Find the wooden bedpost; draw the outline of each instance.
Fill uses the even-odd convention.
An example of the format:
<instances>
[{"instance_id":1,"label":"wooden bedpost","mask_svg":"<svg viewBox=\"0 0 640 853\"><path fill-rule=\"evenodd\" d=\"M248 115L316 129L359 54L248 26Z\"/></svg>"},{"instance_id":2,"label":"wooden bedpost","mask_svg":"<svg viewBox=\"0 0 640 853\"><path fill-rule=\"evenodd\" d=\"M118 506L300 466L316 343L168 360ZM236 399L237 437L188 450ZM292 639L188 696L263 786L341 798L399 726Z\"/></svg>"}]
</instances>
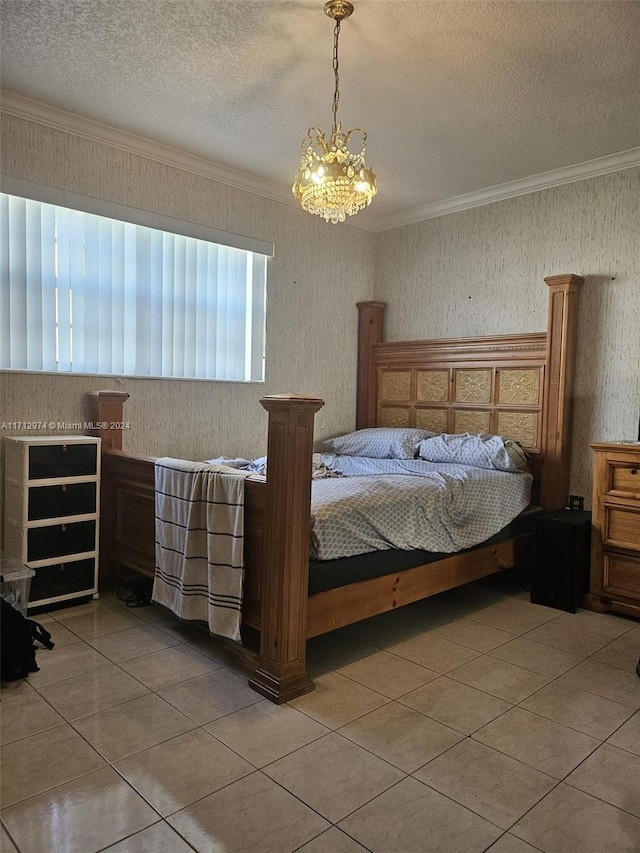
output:
<instances>
[{"instance_id":1,"label":"wooden bedpost","mask_svg":"<svg viewBox=\"0 0 640 853\"><path fill-rule=\"evenodd\" d=\"M122 451L122 436L123 426L117 426L123 424L123 405L130 396L128 392L109 390L87 391L89 421L94 426L90 430L90 434L102 438L102 452L113 449Z\"/></svg>"},{"instance_id":2,"label":"wooden bedpost","mask_svg":"<svg viewBox=\"0 0 640 853\"><path fill-rule=\"evenodd\" d=\"M116 568L111 558L113 527L113 513L115 509L115 497L111 491L110 465L106 464L106 453L110 450L122 450L123 414L123 405L129 397L129 393L121 391L102 390L87 392L88 408L88 417L92 426L90 433L101 438L102 467L101 478L101 508L99 546L99 590L109 589L117 584Z\"/></svg>"},{"instance_id":3,"label":"wooden bedpost","mask_svg":"<svg viewBox=\"0 0 640 853\"><path fill-rule=\"evenodd\" d=\"M310 510L314 414L325 404L322 399L290 394L263 397L260 401L269 414L267 460L264 560L262 569L260 663L249 683L255 690L278 704L313 690L314 685L306 669L307 612L310 526Z\"/></svg>"},{"instance_id":4,"label":"wooden bedpost","mask_svg":"<svg viewBox=\"0 0 640 853\"><path fill-rule=\"evenodd\" d=\"M356 303L359 313L358 336L357 398L356 417L356 429L371 427L376 424L377 380L373 356L373 347L382 341L382 331L384 312L387 304L383 302L370 301Z\"/></svg>"},{"instance_id":5,"label":"wooden bedpost","mask_svg":"<svg viewBox=\"0 0 640 853\"><path fill-rule=\"evenodd\" d=\"M565 506L568 498L570 466L572 403L572 393L579 287L584 281L582 277L572 274L544 277L549 289L549 304L543 410L544 414L542 445L543 460L540 495L543 510L555 510Z\"/></svg>"}]
</instances>

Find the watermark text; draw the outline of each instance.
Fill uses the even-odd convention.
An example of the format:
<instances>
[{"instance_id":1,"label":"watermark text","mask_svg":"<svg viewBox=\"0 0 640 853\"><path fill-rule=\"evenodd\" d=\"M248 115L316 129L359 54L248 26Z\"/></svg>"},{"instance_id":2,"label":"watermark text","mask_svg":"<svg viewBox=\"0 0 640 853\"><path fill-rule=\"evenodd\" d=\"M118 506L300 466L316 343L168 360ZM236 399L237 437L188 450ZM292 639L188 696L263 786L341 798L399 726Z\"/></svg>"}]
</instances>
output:
<instances>
[{"instance_id":1,"label":"watermark text","mask_svg":"<svg viewBox=\"0 0 640 853\"><path fill-rule=\"evenodd\" d=\"M47 429L53 431L67 431L71 432L75 431L98 430L123 430L131 428L129 422L111 422L103 421L93 422L85 421L71 422L48 420L17 421L4 421L0 422L0 430L20 430L35 431Z\"/></svg>"}]
</instances>

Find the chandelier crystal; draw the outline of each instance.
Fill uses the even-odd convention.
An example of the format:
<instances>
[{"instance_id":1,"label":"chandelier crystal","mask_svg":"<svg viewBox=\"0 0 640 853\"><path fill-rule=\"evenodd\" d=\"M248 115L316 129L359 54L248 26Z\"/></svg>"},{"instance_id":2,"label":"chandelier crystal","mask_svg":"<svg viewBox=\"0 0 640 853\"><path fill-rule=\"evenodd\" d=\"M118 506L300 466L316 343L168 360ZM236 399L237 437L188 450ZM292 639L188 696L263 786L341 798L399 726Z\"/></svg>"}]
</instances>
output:
<instances>
[{"instance_id":1,"label":"chandelier crystal","mask_svg":"<svg viewBox=\"0 0 640 853\"><path fill-rule=\"evenodd\" d=\"M305 211L321 216L329 223L344 222L347 216L354 215L370 204L377 191L375 172L365 163L367 132L359 127L343 133L337 118L339 95L339 75L338 44L341 20L353 14L353 5L347 0L329 0L324 7L325 13L335 20L333 62L335 82L332 131L328 139L318 127L310 127L302 144L302 153L300 165L291 190ZM354 135L361 136L360 150L354 153L348 149Z\"/></svg>"}]
</instances>

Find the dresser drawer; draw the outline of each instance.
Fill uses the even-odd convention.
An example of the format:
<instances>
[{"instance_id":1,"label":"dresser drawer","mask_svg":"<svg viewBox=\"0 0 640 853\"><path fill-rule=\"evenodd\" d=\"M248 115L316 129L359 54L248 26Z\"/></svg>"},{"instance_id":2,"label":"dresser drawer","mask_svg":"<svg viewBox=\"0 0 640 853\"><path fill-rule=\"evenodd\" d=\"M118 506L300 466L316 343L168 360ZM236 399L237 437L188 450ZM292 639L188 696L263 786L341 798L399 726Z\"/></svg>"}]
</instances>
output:
<instances>
[{"instance_id":1,"label":"dresser drawer","mask_svg":"<svg viewBox=\"0 0 640 853\"><path fill-rule=\"evenodd\" d=\"M96 520L88 520L88 521L59 524L31 528L27 529L27 563L68 555L96 551Z\"/></svg>"},{"instance_id":2,"label":"dresser drawer","mask_svg":"<svg viewBox=\"0 0 640 853\"><path fill-rule=\"evenodd\" d=\"M604 570L603 587L605 593L616 593L635 598L640 597L640 559L625 555L604 553Z\"/></svg>"},{"instance_id":3,"label":"dresser drawer","mask_svg":"<svg viewBox=\"0 0 640 853\"><path fill-rule=\"evenodd\" d=\"M626 464L626 465L611 463L611 491L628 495L633 498L640 497L640 465L636 464Z\"/></svg>"},{"instance_id":4,"label":"dresser drawer","mask_svg":"<svg viewBox=\"0 0 640 853\"><path fill-rule=\"evenodd\" d=\"M33 445L28 448L28 476L30 480L96 475L98 470L98 448L96 443L71 443L67 444L51 444Z\"/></svg>"},{"instance_id":5,"label":"dresser drawer","mask_svg":"<svg viewBox=\"0 0 640 853\"><path fill-rule=\"evenodd\" d=\"M97 494L98 484L96 480L88 483L75 483L46 486L30 487L28 494L28 520L32 521L50 518L78 515L87 515L97 512Z\"/></svg>"},{"instance_id":6,"label":"dresser drawer","mask_svg":"<svg viewBox=\"0 0 640 853\"><path fill-rule=\"evenodd\" d=\"M30 600L33 606L39 601L85 591L89 594L96 591L95 578L95 558L81 560L48 565L36 568L36 574L32 580Z\"/></svg>"},{"instance_id":7,"label":"dresser drawer","mask_svg":"<svg viewBox=\"0 0 640 853\"><path fill-rule=\"evenodd\" d=\"M623 506L608 506L605 510L605 544L628 548L640 548L640 511L627 508Z\"/></svg>"}]
</instances>

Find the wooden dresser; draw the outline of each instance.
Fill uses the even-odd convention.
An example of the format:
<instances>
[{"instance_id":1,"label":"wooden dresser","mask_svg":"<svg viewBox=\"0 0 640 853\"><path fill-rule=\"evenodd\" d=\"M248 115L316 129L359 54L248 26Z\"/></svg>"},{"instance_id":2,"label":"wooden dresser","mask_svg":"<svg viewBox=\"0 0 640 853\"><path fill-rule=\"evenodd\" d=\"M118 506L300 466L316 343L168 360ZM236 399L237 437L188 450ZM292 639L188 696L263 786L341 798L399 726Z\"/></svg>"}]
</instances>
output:
<instances>
[{"instance_id":1,"label":"wooden dresser","mask_svg":"<svg viewBox=\"0 0 640 853\"><path fill-rule=\"evenodd\" d=\"M640 443L599 443L590 445L594 452L591 569L590 593L585 597L585 607L599 611L612 610L640 618Z\"/></svg>"}]
</instances>

